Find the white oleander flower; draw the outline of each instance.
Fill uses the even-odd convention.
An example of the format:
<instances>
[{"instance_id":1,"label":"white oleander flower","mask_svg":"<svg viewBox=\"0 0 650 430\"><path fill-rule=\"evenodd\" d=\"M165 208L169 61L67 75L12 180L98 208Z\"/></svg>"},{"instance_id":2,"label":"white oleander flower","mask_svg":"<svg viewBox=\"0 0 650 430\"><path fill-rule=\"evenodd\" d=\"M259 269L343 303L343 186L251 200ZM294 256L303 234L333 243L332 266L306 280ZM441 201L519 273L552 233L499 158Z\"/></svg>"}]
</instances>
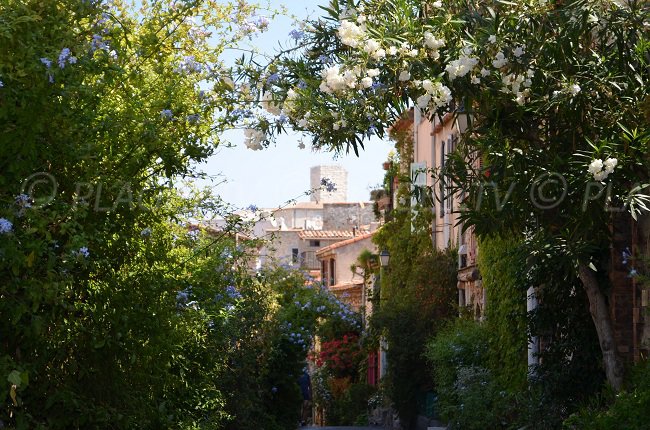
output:
<instances>
[{"instance_id":1,"label":"white oleander flower","mask_svg":"<svg viewBox=\"0 0 650 430\"><path fill-rule=\"evenodd\" d=\"M581 90L581 88L580 86L576 84L572 84L569 88L569 92L570 92L572 96L576 96Z\"/></svg>"},{"instance_id":2,"label":"white oleander flower","mask_svg":"<svg viewBox=\"0 0 650 430\"><path fill-rule=\"evenodd\" d=\"M504 54L501 51L496 54L495 58L492 63L493 66L498 69L503 67L504 66L508 63L508 60L506 59Z\"/></svg>"},{"instance_id":3,"label":"white oleander flower","mask_svg":"<svg viewBox=\"0 0 650 430\"><path fill-rule=\"evenodd\" d=\"M522 56L525 52L525 51L524 47L520 46L517 46L513 52L513 55L518 58Z\"/></svg>"},{"instance_id":4,"label":"white oleander flower","mask_svg":"<svg viewBox=\"0 0 650 430\"><path fill-rule=\"evenodd\" d=\"M617 165L618 162L616 158L607 158L604 162L604 168L607 173L612 173Z\"/></svg>"},{"instance_id":5,"label":"white oleander flower","mask_svg":"<svg viewBox=\"0 0 650 430\"><path fill-rule=\"evenodd\" d=\"M594 159L590 164L588 168L588 172L592 174L595 174L603 169L603 161L600 159Z\"/></svg>"},{"instance_id":6,"label":"white oleander flower","mask_svg":"<svg viewBox=\"0 0 650 430\"><path fill-rule=\"evenodd\" d=\"M367 70L367 74L368 76L373 78L379 76L380 72L381 71L377 68L372 68L374 69L369 69Z\"/></svg>"},{"instance_id":7,"label":"white oleander flower","mask_svg":"<svg viewBox=\"0 0 650 430\"><path fill-rule=\"evenodd\" d=\"M493 43L492 44L496 43L497 40L496 35L490 35L488 39L489 43Z\"/></svg>"},{"instance_id":8,"label":"white oleander flower","mask_svg":"<svg viewBox=\"0 0 650 430\"><path fill-rule=\"evenodd\" d=\"M261 106L270 113L274 115L279 115L281 111L280 107L273 99L272 93L267 91L263 95L260 102Z\"/></svg>"},{"instance_id":9,"label":"white oleander flower","mask_svg":"<svg viewBox=\"0 0 650 430\"><path fill-rule=\"evenodd\" d=\"M378 60L379 60L386 57L386 52L385 50L380 48L372 53L371 56L373 59Z\"/></svg>"},{"instance_id":10,"label":"white oleander flower","mask_svg":"<svg viewBox=\"0 0 650 430\"><path fill-rule=\"evenodd\" d=\"M253 129L246 129L244 132L245 138L244 142L247 147L252 150L262 150L262 143L264 140L265 136L263 132L259 130Z\"/></svg>"},{"instance_id":11,"label":"white oleander flower","mask_svg":"<svg viewBox=\"0 0 650 430\"><path fill-rule=\"evenodd\" d=\"M437 39L432 33L428 31L424 33L424 42L427 47L433 50L437 50L442 47L445 46L445 40L443 39Z\"/></svg>"},{"instance_id":12,"label":"white oleander flower","mask_svg":"<svg viewBox=\"0 0 650 430\"><path fill-rule=\"evenodd\" d=\"M474 57L470 57L463 54L459 59L451 61L446 67L445 69L449 76L449 80L453 80L457 77L463 77L473 69L478 63L478 59Z\"/></svg>"},{"instance_id":13,"label":"white oleander flower","mask_svg":"<svg viewBox=\"0 0 650 430\"><path fill-rule=\"evenodd\" d=\"M407 81L411 78L411 74L406 70L402 70L398 78L399 81Z\"/></svg>"},{"instance_id":14,"label":"white oleander flower","mask_svg":"<svg viewBox=\"0 0 650 430\"><path fill-rule=\"evenodd\" d=\"M365 43L363 50L368 53L371 54L381 48L381 45L377 40L373 39L368 39Z\"/></svg>"},{"instance_id":15,"label":"white oleander flower","mask_svg":"<svg viewBox=\"0 0 650 430\"><path fill-rule=\"evenodd\" d=\"M365 32L363 28L348 20L342 20L338 30L338 34L340 39L343 44L356 48L359 44L361 40L365 37Z\"/></svg>"},{"instance_id":16,"label":"white oleander flower","mask_svg":"<svg viewBox=\"0 0 650 430\"><path fill-rule=\"evenodd\" d=\"M371 87L373 83L373 79L370 77L365 77L361 79L361 84L363 88L367 88Z\"/></svg>"}]
</instances>

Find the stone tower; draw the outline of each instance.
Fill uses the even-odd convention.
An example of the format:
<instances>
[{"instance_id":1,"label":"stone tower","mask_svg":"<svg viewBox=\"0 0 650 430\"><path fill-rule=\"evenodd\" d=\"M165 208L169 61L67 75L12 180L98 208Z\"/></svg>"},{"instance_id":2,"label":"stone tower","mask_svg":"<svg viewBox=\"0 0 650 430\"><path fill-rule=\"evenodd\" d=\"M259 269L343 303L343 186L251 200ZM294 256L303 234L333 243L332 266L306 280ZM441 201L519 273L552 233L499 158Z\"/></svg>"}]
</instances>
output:
<instances>
[{"instance_id":1,"label":"stone tower","mask_svg":"<svg viewBox=\"0 0 650 430\"><path fill-rule=\"evenodd\" d=\"M334 165L313 166L310 171L310 188L316 190L311 196L311 201L317 202L334 203L338 203L347 202L348 173L342 166ZM321 180L326 179L335 185L336 189L330 192L321 187Z\"/></svg>"}]
</instances>

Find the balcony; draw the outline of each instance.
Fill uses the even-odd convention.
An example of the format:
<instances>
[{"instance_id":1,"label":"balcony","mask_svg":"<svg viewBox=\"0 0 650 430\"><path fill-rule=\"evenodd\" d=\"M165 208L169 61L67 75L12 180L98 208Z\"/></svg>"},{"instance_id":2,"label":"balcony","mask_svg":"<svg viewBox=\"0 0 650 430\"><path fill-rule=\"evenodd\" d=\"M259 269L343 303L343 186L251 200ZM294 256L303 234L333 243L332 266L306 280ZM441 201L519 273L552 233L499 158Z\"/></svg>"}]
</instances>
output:
<instances>
[{"instance_id":1,"label":"balcony","mask_svg":"<svg viewBox=\"0 0 650 430\"><path fill-rule=\"evenodd\" d=\"M321 266L320 261L316 258L315 251L306 251L301 253L300 252L300 257L299 261L301 269L310 270L320 270Z\"/></svg>"}]
</instances>

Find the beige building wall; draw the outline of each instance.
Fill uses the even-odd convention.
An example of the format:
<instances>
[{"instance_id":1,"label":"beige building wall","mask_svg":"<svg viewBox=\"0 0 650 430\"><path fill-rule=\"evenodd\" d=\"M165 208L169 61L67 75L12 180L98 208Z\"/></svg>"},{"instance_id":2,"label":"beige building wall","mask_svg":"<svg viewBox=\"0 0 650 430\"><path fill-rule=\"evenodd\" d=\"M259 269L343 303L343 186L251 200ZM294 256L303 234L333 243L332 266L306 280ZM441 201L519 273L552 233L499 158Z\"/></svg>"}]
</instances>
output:
<instances>
[{"instance_id":1,"label":"beige building wall","mask_svg":"<svg viewBox=\"0 0 650 430\"><path fill-rule=\"evenodd\" d=\"M427 174L426 185L433 188L434 197L435 215L433 240L438 249L442 250L451 247L458 249L459 253L458 266L458 297L459 305L470 307L479 318L483 315L485 304L485 297L476 263L478 252L477 240L471 229L462 234L462 225L458 224L458 211L460 204L461 196L457 193L453 195L447 190L442 187L440 181L435 181L431 174ZM416 112L414 116L414 139L413 158L415 163L425 163L427 168L437 172L444 166L448 154L455 150L461 132L465 127L465 118L462 114L456 118L452 114L448 114L441 118L437 117L430 121Z\"/></svg>"}]
</instances>

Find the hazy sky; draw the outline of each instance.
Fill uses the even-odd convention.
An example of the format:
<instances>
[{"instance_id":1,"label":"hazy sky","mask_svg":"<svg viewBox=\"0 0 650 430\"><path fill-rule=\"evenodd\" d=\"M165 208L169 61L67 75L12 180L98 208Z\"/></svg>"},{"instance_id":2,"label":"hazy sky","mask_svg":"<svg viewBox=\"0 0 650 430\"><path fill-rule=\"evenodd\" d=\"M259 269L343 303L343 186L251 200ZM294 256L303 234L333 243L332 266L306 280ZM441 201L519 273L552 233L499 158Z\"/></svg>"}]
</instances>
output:
<instances>
[{"instance_id":1,"label":"hazy sky","mask_svg":"<svg viewBox=\"0 0 650 430\"><path fill-rule=\"evenodd\" d=\"M306 149L298 149L299 134L280 136L276 145L261 151L248 150L243 143L243 131L231 131L224 137L237 146L233 148L220 148L202 168L209 175L218 176L215 182L223 182L215 186L216 193L229 203L242 207L254 204L260 207L276 207L291 199L310 200L305 196L299 197L310 188L309 175L310 167L318 165L335 164L343 165L348 170L348 201L367 201L369 197L369 190L382 183L383 176L382 164L393 145L389 142L376 139L368 142L365 149L358 158L352 153L342 156L335 160L332 153L314 153L309 147L309 139L305 138ZM289 39L288 34L293 27L291 20L284 18L272 21L267 32L253 42L267 52L272 52L279 42L286 44ZM320 15L317 5L324 3L328 0L271 0L272 7L278 7L282 4L286 5L291 13L300 17Z\"/></svg>"}]
</instances>

